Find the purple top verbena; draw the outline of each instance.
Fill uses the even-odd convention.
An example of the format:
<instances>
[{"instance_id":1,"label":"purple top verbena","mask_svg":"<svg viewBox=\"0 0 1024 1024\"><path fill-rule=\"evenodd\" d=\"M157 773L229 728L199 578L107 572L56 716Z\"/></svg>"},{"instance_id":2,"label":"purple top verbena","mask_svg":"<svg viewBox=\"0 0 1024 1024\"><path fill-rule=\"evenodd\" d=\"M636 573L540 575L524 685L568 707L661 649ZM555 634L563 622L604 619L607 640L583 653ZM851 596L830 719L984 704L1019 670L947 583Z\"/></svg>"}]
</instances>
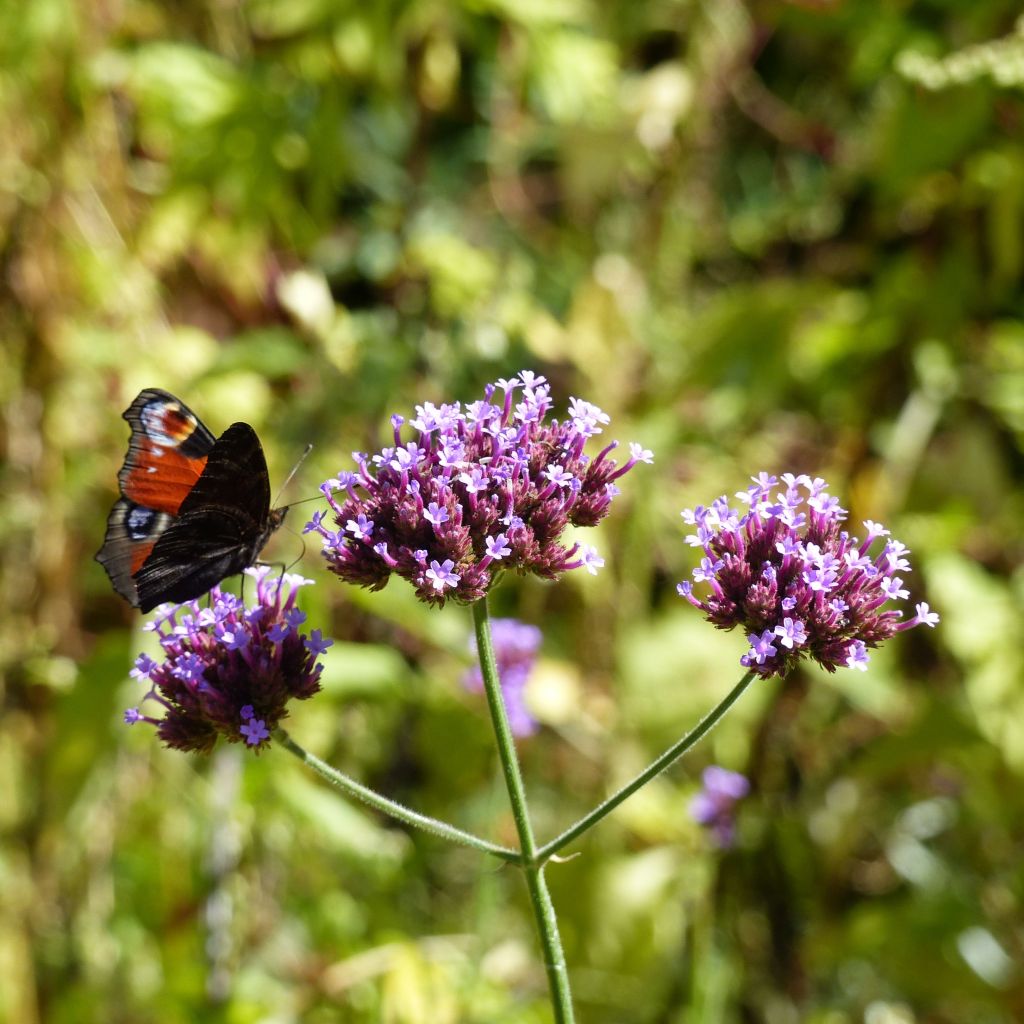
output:
<instances>
[{"instance_id":1,"label":"purple top verbena","mask_svg":"<svg viewBox=\"0 0 1024 1024\"><path fill-rule=\"evenodd\" d=\"M157 632L164 659L159 662L142 653L130 675L150 684L146 698L164 707L163 717L149 717L136 708L126 710L124 720L129 724L145 721L155 726L165 745L182 750L209 752L220 735L258 751L268 745L272 730L287 713L286 704L290 698L307 699L320 689L320 657L333 642L314 629L310 637L298 631L306 615L294 606L297 590L312 582L292 573L269 579L270 567L262 566L244 570L256 581L256 601L251 607L215 586L209 593L209 604L195 600L178 605L162 605L146 628Z\"/></svg>"},{"instance_id":2,"label":"purple top verbena","mask_svg":"<svg viewBox=\"0 0 1024 1024\"><path fill-rule=\"evenodd\" d=\"M862 541L840 528L848 513L827 493L825 480L784 473L780 479L761 472L749 489L736 495L749 509L743 514L731 507L724 495L709 506L683 510L683 520L697 529L686 540L705 554L692 576L695 583L708 585L711 593L702 601L695 596L690 581L679 584L679 592L722 630L742 626L750 646L740 663L762 676L783 675L801 658L808 657L832 672L841 666L866 670L868 651L897 632L922 624L934 627L939 617L924 603L917 604L915 617L902 622L903 611L882 605L909 597L900 574L909 573L908 549L879 524L865 520L866 538ZM881 538L887 538L873 556L868 552Z\"/></svg>"},{"instance_id":3,"label":"purple top verbena","mask_svg":"<svg viewBox=\"0 0 1024 1024\"><path fill-rule=\"evenodd\" d=\"M537 731L538 724L525 704L525 690L536 660L542 638L541 629L515 619L496 618L491 621L491 635L502 693L511 730L516 737L530 736ZM464 685L473 692L483 692L484 686L481 669L477 664L464 675ZM470 649L476 655L477 649L475 636L470 636Z\"/></svg>"},{"instance_id":4,"label":"purple top verbena","mask_svg":"<svg viewBox=\"0 0 1024 1024\"><path fill-rule=\"evenodd\" d=\"M702 789L694 797L689 806L690 815L697 823L709 829L718 847L725 850L735 843L735 804L749 793L750 785L745 775L714 765L706 767L702 775Z\"/></svg>"},{"instance_id":5,"label":"purple top verbena","mask_svg":"<svg viewBox=\"0 0 1024 1024\"><path fill-rule=\"evenodd\" d=\"M592 459L583 451L587 439L601 432L609 417L594 405L573 397L565 421L549 420L550 388L544 378L524 370L519 376L486 387L483 399L467 405L423 403L409 423L414 438L402 438L403 417L393 416L394 444L371 457L354 452L357 472L344 472L320 487L332 509L335 530L328 529L318 512L306 526L306 532L319 532L329 568L344 581L380 590L394 573L409 581L423 601L440 605L450 599L469 603L485 595L496 573L508 569L552 580L566 570L584 567L593 574L604 562L593 549L559 543L566 526L593 526L604 517L617 490L614 482L639 462L652 462L652 453L632 443L629 458L621 467L610 456L618 442L609 443Z\"/></svg>"}]
</instances>

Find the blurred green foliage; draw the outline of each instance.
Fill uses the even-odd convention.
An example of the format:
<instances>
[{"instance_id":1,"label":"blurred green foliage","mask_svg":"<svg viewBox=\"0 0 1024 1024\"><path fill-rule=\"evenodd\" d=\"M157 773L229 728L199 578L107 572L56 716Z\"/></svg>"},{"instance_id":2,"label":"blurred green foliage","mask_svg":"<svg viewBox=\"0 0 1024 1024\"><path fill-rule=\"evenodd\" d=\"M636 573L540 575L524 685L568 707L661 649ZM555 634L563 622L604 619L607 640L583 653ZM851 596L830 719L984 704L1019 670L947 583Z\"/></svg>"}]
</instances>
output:
<instances>
[{"instance_id":1,"label":"blurred green foliage","mask_svg":"<svg viewBox=\"0 0 1024 1024\"><path fill-rule=\"evenodd\" d=\"M633 475L596 541L608 564L598 578L502 584L495 609L545 625L545 662L534 690L546 729L521 747L540 837L547 839L680 735L738 679L741 638L712 631L673 591L691 564L678 509L738 489L760 468L823 474L857 518L883 519L914 551L913 594L942 612L943 625L896 639L862 673L802 674L757 688L699 750L576 846L582 855L549 871L582 1020L595 1023L1007 1024L1024 1019L1024 575L1024 144L1024 30L1011 0L644 0L622 5L580 0L111 0L0 4L0 551L0 1019L14 1023L230 1021L528 1024L550 1020L528 912L517 874L346 805L282 753L187 759L118 724L121 709L137 699L126 670L146 638L94 562L127 436L119 414L143 385L175 390L219 432L236 418L256 424L278 481L310 440L317 448L287 496L296 499L385 439L388 415L426 399L475 398L482 383L529 366L611 412L614 435L655 448L656 467ZM324 581L307 595L310 618L337 638L323 695L294 712L291 731L311 750L394 797L506 843L513 838L480 700L460 687L470 620L462 608L428 613L397 585L373 596ZM700 767L714 759L752 777L736 851L718 855L686 816ZM270 557L295 558L300 538L282 532Z\"/></svg>"}]
</instances>

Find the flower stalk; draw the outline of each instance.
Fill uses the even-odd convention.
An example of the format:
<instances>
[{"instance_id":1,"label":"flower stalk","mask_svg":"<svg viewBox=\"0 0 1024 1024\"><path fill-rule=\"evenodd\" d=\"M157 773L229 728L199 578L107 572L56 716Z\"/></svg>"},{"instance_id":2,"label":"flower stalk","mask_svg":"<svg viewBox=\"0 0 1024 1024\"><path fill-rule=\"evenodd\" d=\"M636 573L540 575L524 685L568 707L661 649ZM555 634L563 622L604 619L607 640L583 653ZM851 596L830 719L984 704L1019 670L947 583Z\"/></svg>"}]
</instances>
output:
<instances>
[{"instance_id":1,"label":"flower stalk","mask_svg":"<svg viewBox=\"0 0 1024 1024\"><path fill-rule=\"evenodd\" d=\"M520 866L524 873L544 956L545 967L556 1024L572 1024L574 1018L568 974L555 912L543 873L543 860L539 854L530 819L528 805L512 732L504 704L492 639L486 598L481 598L472 605L477 648L484 685L504 778L519 839L521 855Z\"/></svg>"},{"instance_id":2,"label":"flower stalk","mask_svg":"<svg viewBox=\"0 0 1024 1024\"><path fill-rule=\"evenodd\" d=\"M520 854L515 851L490 842L442 821L421 814L372 790L324 762L295 742L283 728L276 728L273 733L273 739L326 780L349 796L353 797L381 812L405 823L440 837L494 856L511 863L520 863Z\"/></svg>"},{"instance_id":3,"label":"flower stalk","mask_svg":"<svg viewBox=\"0 0 1024 1024\"><path fill-rule=\"evenodd\" d=\"M753 670L745 674L727 696L690 731L628 783L568 829L536 851L536 859L543 863L570 843L581 836L633 794L669 767L708 733L722 718L739 698L757 675Z\"/></svg>"}]
</instances>

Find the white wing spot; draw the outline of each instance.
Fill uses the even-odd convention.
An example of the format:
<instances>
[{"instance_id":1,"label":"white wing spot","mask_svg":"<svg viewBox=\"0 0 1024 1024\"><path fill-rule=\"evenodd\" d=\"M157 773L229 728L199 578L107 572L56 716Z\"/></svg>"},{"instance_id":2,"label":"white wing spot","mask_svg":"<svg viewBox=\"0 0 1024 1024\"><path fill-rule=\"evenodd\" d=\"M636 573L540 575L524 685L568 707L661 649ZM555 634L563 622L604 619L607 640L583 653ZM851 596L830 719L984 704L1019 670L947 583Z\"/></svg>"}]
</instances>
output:
<instances>
[{"instance_id":1,"label":"white wing spot","mask_svg":"<svg viewBox=\"0 0 1024 1024\"><path fill-rule=\"evenodd\" d=\"M142 539L149 535L156 515L155 511L141 506L133 506L129 512L126 521L128 532L132 539Z\"/></svg>"},{"instance_id":2,"label":"white wing spot","mask_svg":"<svg viewBox=\"0 0 1024 1024\"><path fill-rule=\"evenodd\" d=\"M163 400L154 400L143 407L140 413L140 419L146 434L156 445L166 447L177 447L194 430L196 425L193 417L187 417L179 405L169 403ZM176 436L168 434L164 428L165 418L168 413L175 413L188 423L190 428L184 435L180 434ZM158 456L164 454L158 449L154 449L153 453Z\"/></svg>"}]
</instances>

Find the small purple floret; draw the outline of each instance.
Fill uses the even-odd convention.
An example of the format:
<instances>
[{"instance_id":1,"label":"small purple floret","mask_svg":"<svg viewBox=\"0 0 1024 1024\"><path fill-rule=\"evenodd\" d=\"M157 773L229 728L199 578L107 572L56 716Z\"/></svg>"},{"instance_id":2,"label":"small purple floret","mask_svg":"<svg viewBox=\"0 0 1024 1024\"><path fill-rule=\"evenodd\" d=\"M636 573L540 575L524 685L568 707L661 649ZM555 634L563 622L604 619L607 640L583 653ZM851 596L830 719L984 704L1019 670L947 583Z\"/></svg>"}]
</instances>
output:
<instances>
[{"instance_id":1,"label":"small purple floret","mask_svg":"<svg viewBox=\"0 0 1024 1024\"><path fill-rule=\"evenodd\" d=\"M511 548L505 533L500 533L493 537L487 537L485 541L486 551L487 556L493 559L500 559L511 554Z\"/></svg>"},{"instance_id":2,"label":"small purple floret","mask_svg":"<svg viewBox=\"0 0 1024 1024\"><path fill-rule=\"evenodd\" d=\"M785 616L781 625L775 627L774 632L782 646L791 649L804 643L807 638L806 630L802 621Z\"/></svg>"},{"instance_id":3,"label":"small purple floret","mask_svg":"<svg viewBox=\"0 0 1024 1024\"><path fill-rule=\"evenodd\" d=\"M261 719L249 718L239 729L240 734L243 735L248 746L258 746L262 744L264 740L269 739L271 733L266 727L265 721Z\"/></svg>"},{"instance_id":4,"label":"small purple floret","mask_svg":"<svg viewBox=\"0 0 1024 1024\"><path fill-rule=\"evenodd\" d=\"M847 647L845 652L846 656L845 663L847 667L857 669L862 671L866 671L869 658L864 642L859 640L854 640Z\"/></svg>"},{"instance_id":5,"label":"small purple floret","mask_svg":"<svg viewBox=\"0 0 1024 1024\"><path fill-rule=\"evenodd\" d=\"M689 808L691 817L699 824L709 829L718 847L725 850L735 843L735 804L749 793L750 783L744 775L713 765L705 769L702 775L702 788L692 800Z\"/></svg>"},{"instance_id":6,"label":"small purple floret","mask_svg":"<svg viewBox=\"0 0 1024 1024\"><path fill-rule=\"evenodd\" d=\"M591 546L584 546L582 550L581 563L591 575L596 575L598 569L605 565L605 559Z\"/></svg>"},{"instance_id":7,"label":"small purple floret","mask_svg":"<svg viewBox=\"0 0 1024 1024\"><path fill-rule=\"evenodd\" d=\"M244 650L248 643L249 639L240 622L232 628L223 628L217 635L217 639L229 650Z\"/></svg>"},{"instance_id":8,"label":"small purple floret","mask_svg":"<svg viewBox=\"0 0 1024 1024\"><path fill-rule=\"evenodd\" d=\"M774 632L766 630L760 635L752 634L747 637L752 647L746 656L747 660L746 664L764 665L766 661L776 655L778 649L771 642L774 638Z\"/></svg>"},{"instance_id":9,"label":"small purple floret","mask_svg":"<svg viewBox=\"0 0 1024 1024\"><path fill-rule=\"evenodd\" d=\"M653 451L644 448L638 443L632 441L629 445L631 459L635 462L643 462L647 464L653 464Z\"/></svg>"},{"instance_id":10,"label":"small purple floret","mask_svg":"<svg viewBox=\"0 0 1024 1024\"><path fill-rule=\"evenodd\" d=\"M432 560L425 574L426 578L431 581L431 585L439 594L447 588L456 586L460 579L460 575L454 572L454 562L450 559L446 559L442 564L436 560Z\"/></svg>"},{"instance_id":11,"label":"small purple floret","mask_svg":"<svg viewBox=\"0 0 1024 1024\"><path fill-rule=\"evenodd\" d=\"M331 639L325 639L320 629L313 629L305 642L306 649L312 653L314 657L318 657L329 649L335 642Z\"/></svg>"},{"instance_id":12,"label":"small purple floret","mask_svg":"<svg viewBox=\"0 0 1024 1024\"><path fill-rule=\"evenodd\" d=\"M129 673L131 677L141 680L145 680L149 678L152 672L157 667L157 663L147 654L143 653L137 657L134 667Z\"/></svg>"},{"instance_id":13,"label":"small purple floret","mask_svg":"<svg viewBox=\"0 0 1024 1024\"><path fill-rule=\"evenodd\" d=\"M365 514L360 513L355 519L349 519L345 526L347 531L359 540L369 540L373 532L374 524L373 520L368 519Z\"/></svg>"},{"instance_id":14,"label":"small purple floret","mask_svg":"<svg viewBox=\"0 0 1024 1024\"><path fill-rule=\"evenodd\" d=\"M424 512L424 518L434 526L439 526L448 521L450 517L447 509L439 506L437 502L430 502Z\"/></svg>"},{"instance_id":15,"label":"small purple floret","mask_svg":"<svg viewBox=\"0 0 1024 1024\"><path fill-rule=\"evenodd\" d=\"M290 631L290 625L286 622L277 622L267 631L267 635L270 640L275 643L279 643L287 636Z\"/></svg>"}]
</instances>

